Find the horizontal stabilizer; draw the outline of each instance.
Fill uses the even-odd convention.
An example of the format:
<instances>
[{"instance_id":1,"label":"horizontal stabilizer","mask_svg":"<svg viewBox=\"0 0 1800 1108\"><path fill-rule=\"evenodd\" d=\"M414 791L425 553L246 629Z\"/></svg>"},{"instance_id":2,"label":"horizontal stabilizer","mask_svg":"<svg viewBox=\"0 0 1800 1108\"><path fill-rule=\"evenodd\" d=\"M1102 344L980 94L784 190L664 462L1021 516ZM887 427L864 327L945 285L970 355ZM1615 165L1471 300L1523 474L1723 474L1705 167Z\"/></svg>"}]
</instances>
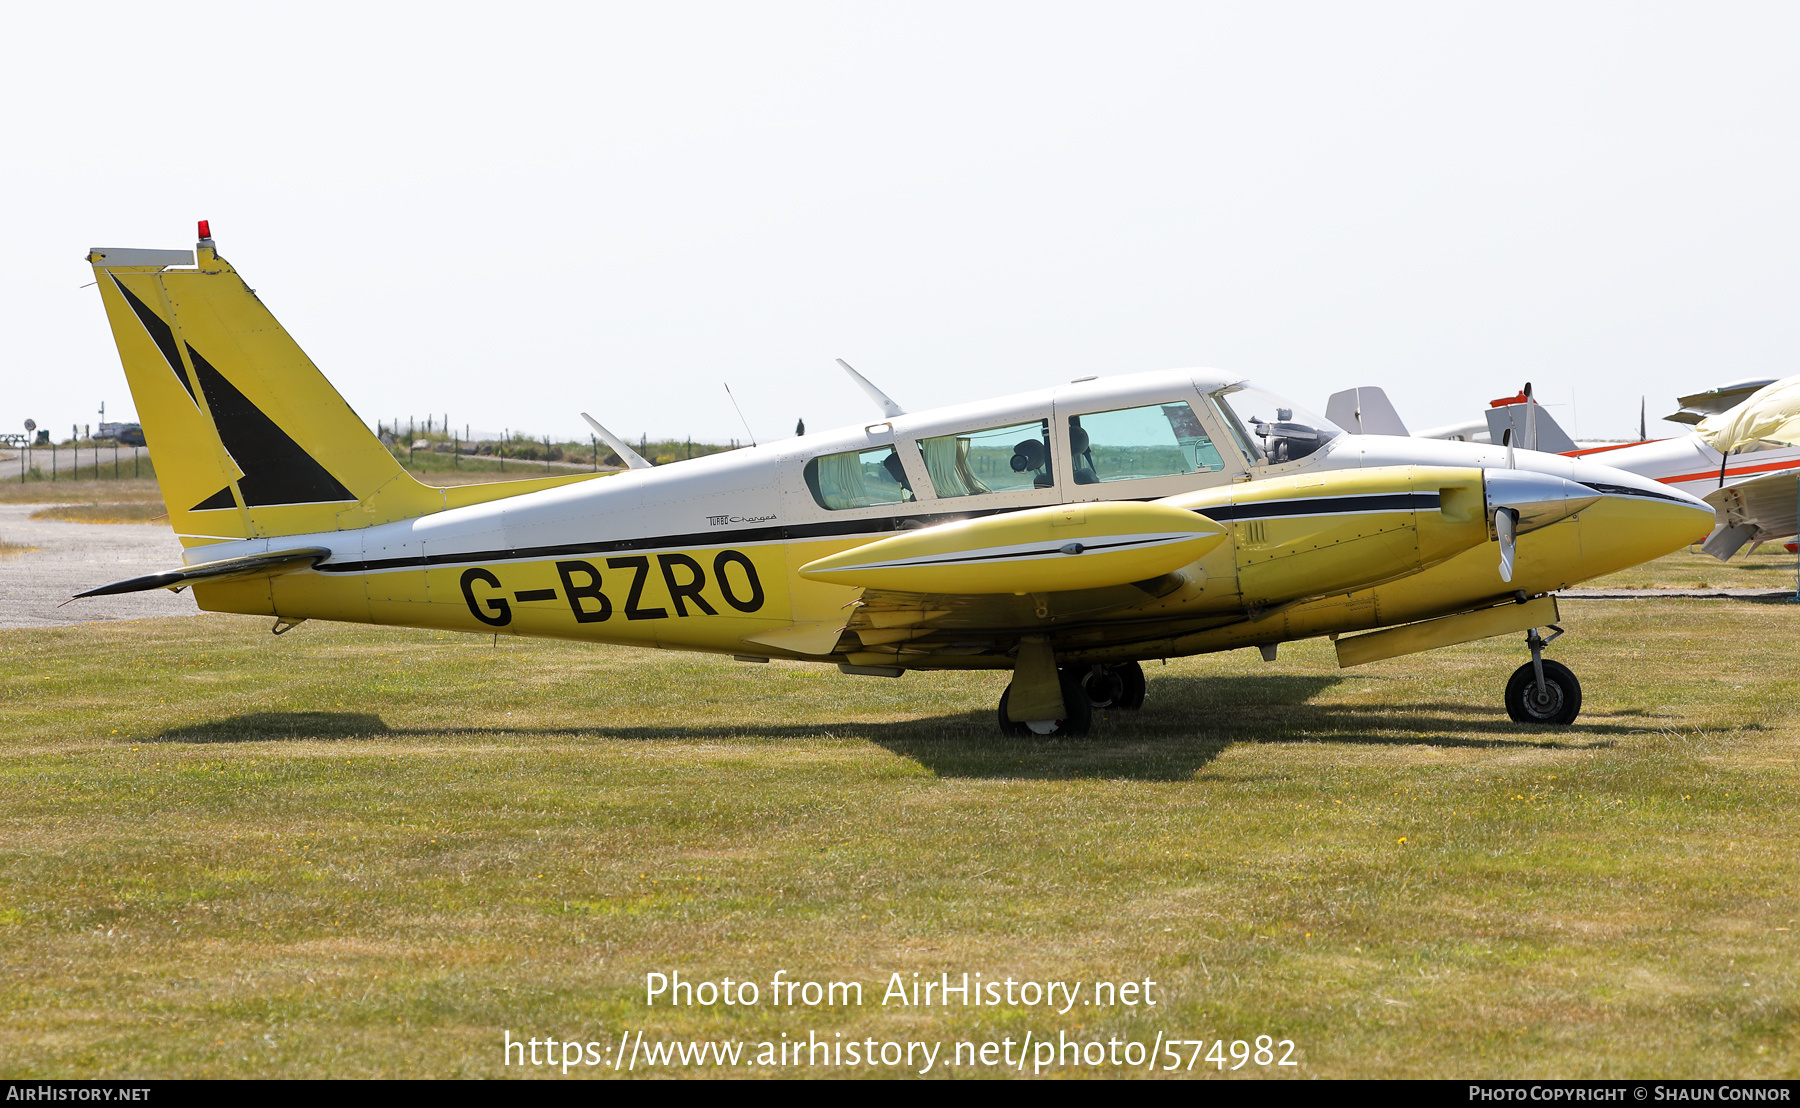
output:
<instances>
[{"instance_id":1,"label":"horizontal stabilizer","mask_svg":"<svg viewBox=\"0 0 1800 1108\"><path fill-rule=\"evenodd\" d=\"M1736 381L1711 389L1679 397L1680 410L1663 418L1668 421L1692 425L1696 425L1711 416L1723 413L1738 405L1765 386L1775 383L1776 379L1755 378Z\"/></svg>"},{"instance_id":2,"label":"horizontal stabilizer","mask_svg":"<svg viewBox=\"0 0 1800 1108\"><path fill-rule=\"evenodd\" d=\"M1752 541L1761 542L1795 534L1800 521L1800 470L1790 469L1728 484L1707 494L1703 499L1715 509L1720 527L1702 548L1703 552L1726 561L1744 545Z\"/></svg>"},{"instance_id":3,"label":"horizontal stabilizer","mask_svg":"<svg viewBox=\"0 0 1800 1108\"><path fill-rule=\"evenodd\" d=\"M172 571L119 581L77 594L73 599L146 591L162 588L175 588L253 576L270 576L311 567L329 556L331 551L325 548L309 547L210 562Z\"/></svg>"}]
</instances>

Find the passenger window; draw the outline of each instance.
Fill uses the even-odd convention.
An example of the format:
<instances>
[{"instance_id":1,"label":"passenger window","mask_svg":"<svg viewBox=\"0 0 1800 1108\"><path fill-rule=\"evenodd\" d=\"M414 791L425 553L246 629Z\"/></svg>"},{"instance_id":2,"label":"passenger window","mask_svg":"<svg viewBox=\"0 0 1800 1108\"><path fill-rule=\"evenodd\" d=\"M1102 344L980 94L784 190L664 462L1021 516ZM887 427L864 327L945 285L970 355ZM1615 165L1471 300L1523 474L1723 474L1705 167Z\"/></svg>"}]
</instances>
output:
<instances>
[{"instance_id":1,"label":"passenger window","mask_svg":"<svg viewBox=\"0 0 1800 1108\"><path fill-rule=\"evenodd\" d=\"M1069 418L1069 434L1075 484L1083 484L1223 470L1223 459L1188 404L1179 402L1075 416Z\"/></svg>"},{"instance_id":2,"label":"passenger window","mask_svg":"<svg viewBox=\"0 0 1800 1108\"><path fill-rule=\"evenodd\" d=\"M805 481L815 501L827 510L842 510L913 502L914 497L897 450L891 445L865 451L853 451L814 458L807 463L804 472Z\"/></svg>"},{"instance_id":3,"label":"passenger window","mask_svg":"<svg viewBox=\"0 0 1800 1108\"><path fill-rule=\"evenodd\" d=\"M1048 449L1048 419L920 440L919 446L933 487L939 498L1052 487L1053 482Z\"/></svg>"}]
</instances>

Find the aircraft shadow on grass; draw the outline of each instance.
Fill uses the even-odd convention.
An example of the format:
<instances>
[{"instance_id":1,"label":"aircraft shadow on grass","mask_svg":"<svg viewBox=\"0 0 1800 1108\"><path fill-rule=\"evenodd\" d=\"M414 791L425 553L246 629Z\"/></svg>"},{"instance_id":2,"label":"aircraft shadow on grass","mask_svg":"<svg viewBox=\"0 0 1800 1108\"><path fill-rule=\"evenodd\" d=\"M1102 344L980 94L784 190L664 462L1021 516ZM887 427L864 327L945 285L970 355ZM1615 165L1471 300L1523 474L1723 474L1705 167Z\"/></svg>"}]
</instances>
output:
<instances>
[{"instance_id":1,"label":"aircraft shadow on grass","mask_svg":"<svg viewBox=\"0 0 1800 1108\"><path fill-rule=\"evenodd\" d=\"M353 739L390 736L394 733L377 714L363 712L294 711L248 713L166 729L146 741L177 743L223 743Z\"/></svg>"},{"instance_id":2,"label":"aircraft shadow on grass","mask_svg":"<svg viewBox=\"0 0 1800 1108\"><path fill-rule=\"evenodd\" d=\"M1658 729L1659 714L1641 709L1588 713L1566 729L1511 723L1497 704L1448 702L1390 703L1313 703L1323 692L1347 683L1378 677L1278 675L1151 677L1147 708L1138 712L1098 712L1093 732L1084 738L1004 738L995 732L992 710L899 720L648 727L390 727L375 713L320 711L250 713L163 730L148 741L179 743L224 743L444 737L608 738L648 742L738 738L800 739L829 734L860 737L946 777L1116 778L1175 781L1190 778L1232 745L1243 743L1298 743L1557 750L1601 749L1614 745L1616 736Z\"/></svg>"}]
</instances>

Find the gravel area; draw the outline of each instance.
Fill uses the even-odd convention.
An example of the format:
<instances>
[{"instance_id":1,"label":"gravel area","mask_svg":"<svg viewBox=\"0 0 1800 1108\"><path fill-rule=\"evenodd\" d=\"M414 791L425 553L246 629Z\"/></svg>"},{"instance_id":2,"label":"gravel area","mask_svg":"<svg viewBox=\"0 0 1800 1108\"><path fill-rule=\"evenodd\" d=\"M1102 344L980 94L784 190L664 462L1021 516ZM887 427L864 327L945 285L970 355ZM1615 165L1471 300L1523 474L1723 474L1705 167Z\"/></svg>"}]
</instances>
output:
<instances>
[{"instance_id":1,"label":"gravel area","mask_svg":"<svg viewBox=\"0 0 1800 1108\"><path fill-rule=\"evenodd\" d=\"M175 594L165 590L81 600L59 607L75 593L109 582L179 567L182 547L167 524L91 524L29 519L42 504L0 504L0 539L38 549L0 558L0 630L65 626L83 623L199 614L191 593Z\"/></svg>"}]
</instances>

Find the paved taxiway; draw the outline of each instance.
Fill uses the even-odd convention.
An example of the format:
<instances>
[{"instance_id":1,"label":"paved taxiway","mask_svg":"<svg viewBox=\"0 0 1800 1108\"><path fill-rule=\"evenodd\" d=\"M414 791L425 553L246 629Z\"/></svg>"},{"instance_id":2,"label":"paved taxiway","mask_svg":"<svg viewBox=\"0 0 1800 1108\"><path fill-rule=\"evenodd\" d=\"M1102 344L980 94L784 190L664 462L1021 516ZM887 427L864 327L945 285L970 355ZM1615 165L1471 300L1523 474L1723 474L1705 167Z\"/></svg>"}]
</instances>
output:
<instances>
[{"instance_id":1,"label":"paved taxiway","mask_svg":"<svg viewBox=\"0 0 1800 1108\"><path fill-rule=\"evenodd\" d=\"M190 593L174 594L166 590L82 600L58 607L74 593L109 582L168 569L181 565L181 546L167 524L92 524L30 519L31 513L44 507L40 504L0 504L0 539L37 548L33 551L0 558L0 629L56 627L91 622L198 614L198 609Z\"/></svg>"}]
</instances>

